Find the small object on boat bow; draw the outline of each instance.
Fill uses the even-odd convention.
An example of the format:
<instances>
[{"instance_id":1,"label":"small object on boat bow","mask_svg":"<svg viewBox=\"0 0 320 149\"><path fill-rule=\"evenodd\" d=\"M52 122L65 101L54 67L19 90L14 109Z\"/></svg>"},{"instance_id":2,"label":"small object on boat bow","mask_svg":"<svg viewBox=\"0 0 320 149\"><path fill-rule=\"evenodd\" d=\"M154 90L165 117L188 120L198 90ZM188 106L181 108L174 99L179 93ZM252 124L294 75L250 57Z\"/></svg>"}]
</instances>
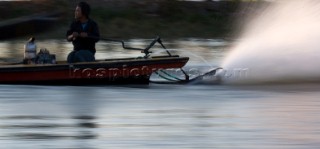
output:
<instances>
[{"instance_id":1,"label":"small object on boat bow","mask_svg":"<svg viewBox=\"0 0 320 149\"><path fill-rule=\"evenodd\" d=\"M37 47L35 41L35 37L31 37L28 42L24 45L24 63L27 64L35 63L36 56L37 54L36 55L37 51Z\"/></svg>"}]
</instances>

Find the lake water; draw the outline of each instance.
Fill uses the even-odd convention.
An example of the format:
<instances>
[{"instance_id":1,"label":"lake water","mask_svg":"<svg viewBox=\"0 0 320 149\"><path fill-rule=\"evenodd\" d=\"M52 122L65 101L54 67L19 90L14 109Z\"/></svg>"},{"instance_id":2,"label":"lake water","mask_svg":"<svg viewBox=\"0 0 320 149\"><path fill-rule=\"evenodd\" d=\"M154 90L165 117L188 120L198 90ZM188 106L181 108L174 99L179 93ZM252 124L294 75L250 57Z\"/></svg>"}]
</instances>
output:
<instances>
[{"instance_id":1,"label":"lake water","mask_svg":"<svg viewBox=\"0 0 320 149\"><path fill-rule=\"evenodd\" d=\"M91 149L103 149L107 148L118 149L184 149L188 148L201 149L223 148L234 149L287 149L318 148L320 144L320 99L319 84L276 84L254 85L212 85L205 83L188 85L169 85L151 84L147 86L89 86L85 87L63 86L0 85L0 148L76 149L80 148ZM221 40L183 39L163 43L173 52L191 58L187 68L212 68L220 65L223 59L229 52L229 47L232 43ZM96 59L133 56L131 57L142 56L138 51L130 51L119 48L119 44L113 43L100 42L97 46ZM0 57L3 62L13 62L18 61L22 58L24 41L0 41ZM57 55L58 60L64 60L72 47L70 43L58 40L37 41L38 47L44 47ZM128 40L129 46L144 47L149 40ZM159 47L155 49L154 54L163 54Z\"/></svg>"}]
</instances>

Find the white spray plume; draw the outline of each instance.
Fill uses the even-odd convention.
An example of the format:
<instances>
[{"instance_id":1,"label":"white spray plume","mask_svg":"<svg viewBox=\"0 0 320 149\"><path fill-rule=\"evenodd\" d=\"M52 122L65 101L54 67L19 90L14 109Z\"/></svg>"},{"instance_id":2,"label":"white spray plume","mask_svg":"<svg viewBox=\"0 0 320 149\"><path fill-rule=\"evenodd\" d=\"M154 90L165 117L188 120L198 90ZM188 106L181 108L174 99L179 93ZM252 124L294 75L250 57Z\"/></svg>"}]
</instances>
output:
<instances>
[{"instance_id":1,"label":"white spray plume","mask_svg":"<svg viewBox=\"0 0 320 149\"><path fill-rule=\"evenodd\" d=\"M285 0L287 1L276 2L257 17L248 25L240 41L229 54L223 62L222 67L226 70L218 73L222 79L224 83L233 84L259 83L272 82L295 82L320 81L320 0Z\"/></svg>"}]
</instances>

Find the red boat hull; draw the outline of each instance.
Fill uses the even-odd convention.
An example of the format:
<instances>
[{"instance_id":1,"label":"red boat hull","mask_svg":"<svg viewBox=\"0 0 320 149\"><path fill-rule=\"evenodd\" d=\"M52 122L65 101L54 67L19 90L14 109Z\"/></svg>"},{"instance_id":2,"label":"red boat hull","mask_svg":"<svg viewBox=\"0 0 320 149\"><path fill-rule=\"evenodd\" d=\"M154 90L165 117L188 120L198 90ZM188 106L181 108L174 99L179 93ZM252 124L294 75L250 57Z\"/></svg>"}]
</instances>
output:
<instances>
[{"instance_id":1,"label":"red boat hull","mask_svg":"<svg viewBox=\"0 0 320 149\"><path fill-rule=\"evenodd\" d=\"M160 58L138 59L123 59L105 60L93 62L69 64L65 63L51 64L40 65L42 64L30 65L0 65L0 84L32 84L55 85L97 85L120 84L149 84L149 79L152 73L160 69L179 68L183 67L187 62L190 59L186 57L162 57Z\"/></svg>"}]
</instances>

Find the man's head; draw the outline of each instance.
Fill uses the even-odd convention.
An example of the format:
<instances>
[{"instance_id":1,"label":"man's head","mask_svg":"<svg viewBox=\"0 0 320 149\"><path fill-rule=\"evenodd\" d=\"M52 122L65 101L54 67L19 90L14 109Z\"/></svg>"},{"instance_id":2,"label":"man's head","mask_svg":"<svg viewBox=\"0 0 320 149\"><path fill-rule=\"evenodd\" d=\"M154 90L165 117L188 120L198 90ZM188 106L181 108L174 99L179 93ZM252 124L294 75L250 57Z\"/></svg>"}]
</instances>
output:
<instances>
[{"instance_id":1,"label":"man's head","mask_svg":"<svg viewBox=\"0 0 320 149\"><path fill-rule=\"evenodd\" d=\"M89 18L90 11L91 9L90 10L90 5L87 3L85 2L81 2L77 4L75 12L75 19L79 20L80 19L84 17L87 18Z\"/></svg>"}]
</instances>

